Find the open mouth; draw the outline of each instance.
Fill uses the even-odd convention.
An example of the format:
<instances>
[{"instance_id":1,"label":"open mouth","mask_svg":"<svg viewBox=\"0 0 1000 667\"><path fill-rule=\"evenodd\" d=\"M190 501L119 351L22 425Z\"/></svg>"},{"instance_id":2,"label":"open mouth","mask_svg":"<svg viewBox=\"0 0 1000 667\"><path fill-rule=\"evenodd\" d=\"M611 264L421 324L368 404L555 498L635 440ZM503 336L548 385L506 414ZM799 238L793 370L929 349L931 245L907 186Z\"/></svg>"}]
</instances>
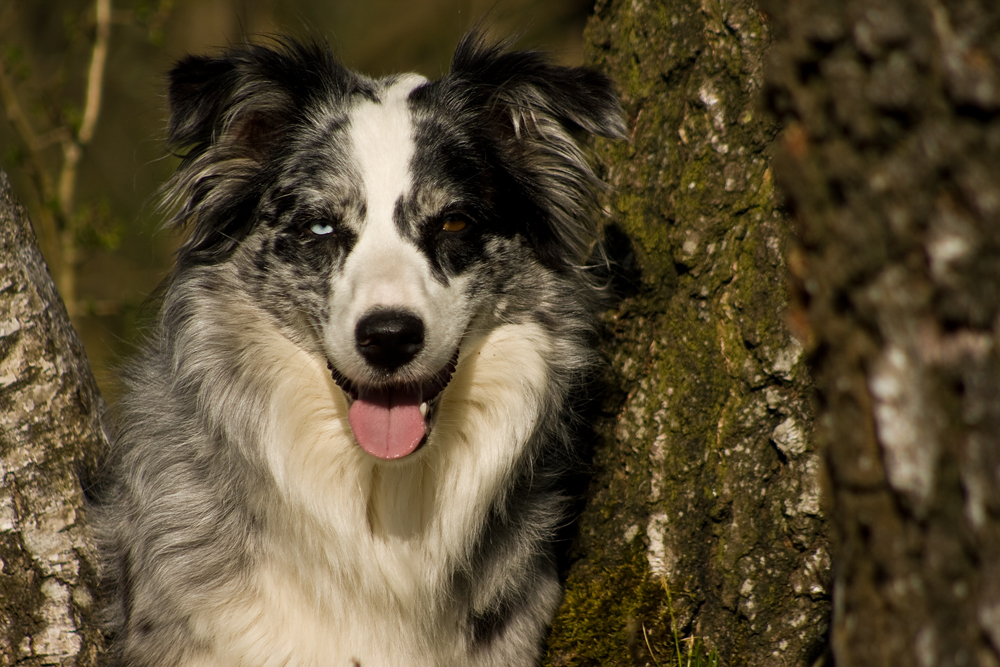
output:
<instances>
[{"instance_id":1,"label":"open mouth","mask_svg":"<svg viewBox=\"0 0 1000 667\"><path fill-rule=\"evenodd\" d=\"M328 361L327 365L333 379L348 397L349 408L348 419L357 442L368 453L385 460L402 458L416 451L427 439L441 394L452 378L457 364L458 354L457 349L450 361L438 372L422 383L406 383L366 386L349 380Z\"/></svg>"}]
</instances>

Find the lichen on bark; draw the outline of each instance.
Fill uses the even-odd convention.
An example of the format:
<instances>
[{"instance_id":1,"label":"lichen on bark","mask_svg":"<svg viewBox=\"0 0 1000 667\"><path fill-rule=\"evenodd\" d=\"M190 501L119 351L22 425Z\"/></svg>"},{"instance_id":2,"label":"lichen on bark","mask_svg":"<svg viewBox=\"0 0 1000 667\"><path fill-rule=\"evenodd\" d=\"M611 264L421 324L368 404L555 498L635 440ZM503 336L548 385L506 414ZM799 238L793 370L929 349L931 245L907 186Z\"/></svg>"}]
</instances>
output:
<instances>
[{"instance_id":1,"label":"lichen on bark","mask_svg":"<svg viewBox=\"0 0 1000 667\"><path fill-rule=\"evenodd\" d=\"M820 500L819 460L812 442L811 386L799 341L788 332L784 248L790 231L774 195L768 150L778 128L757 106L771 29L754 4L746 1L662 2L599 0L587 32L589 60L618 81L631 131L628 143L598 143L610 190L608 235L625 298L607 317L608 388L588 504L582 516L565 601L550 638L547 665L668 665L675 653L673 634L700 637L724 665L810 665L824 650L829 601L829 562Z\"/></svg>"}]
</instances>

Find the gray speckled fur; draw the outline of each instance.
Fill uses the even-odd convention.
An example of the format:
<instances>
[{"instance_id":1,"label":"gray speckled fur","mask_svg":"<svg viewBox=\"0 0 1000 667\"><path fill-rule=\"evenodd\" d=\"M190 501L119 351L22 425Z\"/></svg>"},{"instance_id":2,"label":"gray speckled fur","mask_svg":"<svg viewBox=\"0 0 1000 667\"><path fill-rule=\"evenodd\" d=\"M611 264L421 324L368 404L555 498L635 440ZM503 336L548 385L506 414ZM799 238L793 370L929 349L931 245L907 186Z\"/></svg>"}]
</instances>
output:
<instances>
[{"instance_id":1,"label":"gray speckled fur","mask_svg":"<svg viewBox=\"0 0 1000 667\"><path fill-rule=\"evenodd\" d=\"M159 321L142 353L128 366L118 434L110 462L113 482L97 509L105 556L115 660L124 665L341 665L356 659L363 665L533 665L560 594L549 542L564 510L558 487L561 469L574 456L572 398L594 370L593 317L599 291L581 264L598 237L592 214L596 181L573 135L580 132L622 136L619 107L605 78L583 69L553 67L535 52L507 52L470 34L456 52L452 73L438 81L371 80L343 69L323 48L290 42L233 49L216 58L187 58L171 74L171 143L189 150L169 190L179 224L190 228L165 292ZM438 424L414 463L381 464L346 439L331 478L357 481L358 489L327 490L303 479L304 499L296 496L298 479L274 461L318 460L327 445L296 448L287 415L328 410L342 418L347 398L321 369L330 362L357 383L418 383L440 369L432 345L389 378L337 349L346 272L365 278L367 270L347 267L352 252L370 242L369 199L350 144L360 109L375 109L403 85L414 135L409 184L392 209L395 231L432 293L445 295L464 320L439 324L442 331L458 328L459 365L441 400L441 414L454 421L504 409L477 405L460 409L463 387L474 393L481 378L506 388L525 367L481 366L491 348L524 353L545 380L509 409L530 411L523 441L509 444L516 453L495 480L468 458L468 479L483 479L481 512L459 511L437 496L449 489L446 456L487 426ZM332 637L354 621L385 641L328 644L302 629L302 636L237 631L270 614L263 592L269 577L286 577L312 596L296 612ZM436 520L393 505L393 487L402 506L414 499L461 514L433 536L421 531ZM442 234L440 219L452 209L472 223L463 236ZM308 400L329 396L330 407L303 407L289 397L288 382ZM345 509L309 506L313 491L341 499ZM422 304L431 340L443 301ZM356 527L322 517L347 517L366 501ZM320 239L309 232L318 219L336 230ZM428 559L417 579L407 579L406 565ZM371 563L377 554L403 553L393 564Z\"/></svg>"}]
</instances>

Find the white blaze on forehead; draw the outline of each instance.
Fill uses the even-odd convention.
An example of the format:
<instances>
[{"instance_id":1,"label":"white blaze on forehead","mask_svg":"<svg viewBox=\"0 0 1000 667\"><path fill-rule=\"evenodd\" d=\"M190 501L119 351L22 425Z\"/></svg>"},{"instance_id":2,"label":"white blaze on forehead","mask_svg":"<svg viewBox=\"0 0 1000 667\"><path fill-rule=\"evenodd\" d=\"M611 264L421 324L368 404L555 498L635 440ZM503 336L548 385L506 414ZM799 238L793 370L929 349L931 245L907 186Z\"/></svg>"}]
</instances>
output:
<instances>
[{"instance_id":1,"label":"white blaze on forehead","mask_svg":"<svg viewBox=\"0 0 1000 667\"><path fill-rule=\"evenodd\" d=\"M426 295L427 262L412 242L403 237L393 218L397 202L408 194L413 185L410 166L414 153L414 128L407 101L410 91L427 80L415 75L407 75L400 78L383 93L379 102L363 101L351 110L349 132L351 157L361 181L366 213L360 224L358 240L345 263L342 288L335 296L335 306L342 306L353 331L354 322L372 308L400 306L421 315Z\"/></svg>"},{"instance_id":2,"label":"white blaze on forehead","mask_svg":"<svg viewBox=\"0 0 1000 667\"><path fill-rule=\"evenodd\" d=\"M384 93L381 102L365 101L352 111L350 125L350 137L354 155L363 183L367 208L367 226L374 225L380 227L391 222L395 204L409 189L411 181L409 167L414 151L413 128L406 98L412 90L427 80L414 74L403 76Z\"/></svg>"},{"instance_id":3,"label":"white blaze on forehead","mask_svg":"<svg viewBox=\"0 0 1000 667\"><path fill-rule=\"evenodd\" d=\"M411 194L415 187L410 165L416 152L414 123L407 100L411 92L427 80L416 75L407 75L397 79L382 95L379 102L363 101L351 109L348 129L350 157L363 195L365 214L357 226L357 240L348 254L341 271L333 276L330 325L325 334L325 343L332 362L340 371L352 379L371 382L371 368L356 346L356 325L365 315L382 308L402 309L420 318L424 325L424 345L407 370L424 381L443 367L454 354L468 319L461 280L453 280L446 284L436 279L428 255L403 233L393 218L397 203Z\"/></svg>"}]
</instances>

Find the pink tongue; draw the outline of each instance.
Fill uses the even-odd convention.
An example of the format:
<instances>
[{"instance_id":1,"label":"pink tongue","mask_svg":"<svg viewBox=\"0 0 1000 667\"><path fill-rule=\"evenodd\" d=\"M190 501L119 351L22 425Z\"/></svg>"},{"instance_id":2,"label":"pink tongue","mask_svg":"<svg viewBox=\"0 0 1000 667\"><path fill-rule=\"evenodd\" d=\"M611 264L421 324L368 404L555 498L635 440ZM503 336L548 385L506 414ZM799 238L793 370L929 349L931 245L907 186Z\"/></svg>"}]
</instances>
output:
<instances>
[{"instance_id":1,"label":"pink tongue","mask_svg":"<svg viewBox=\"0 0 1000 667\"><path fill-rule=\"evenodd\" d=\"M349 422L359 445L370 454L383 459L396 459L412 453L426 435L426 425L419 408L420 394L400 389L375 390L361 394L349 409Z\"/></svg>"}]
</instances>

